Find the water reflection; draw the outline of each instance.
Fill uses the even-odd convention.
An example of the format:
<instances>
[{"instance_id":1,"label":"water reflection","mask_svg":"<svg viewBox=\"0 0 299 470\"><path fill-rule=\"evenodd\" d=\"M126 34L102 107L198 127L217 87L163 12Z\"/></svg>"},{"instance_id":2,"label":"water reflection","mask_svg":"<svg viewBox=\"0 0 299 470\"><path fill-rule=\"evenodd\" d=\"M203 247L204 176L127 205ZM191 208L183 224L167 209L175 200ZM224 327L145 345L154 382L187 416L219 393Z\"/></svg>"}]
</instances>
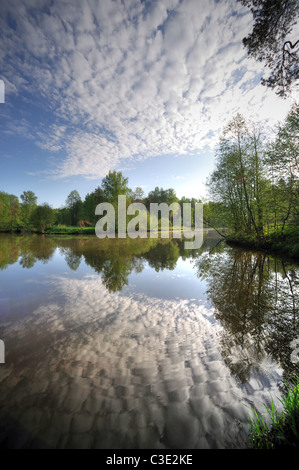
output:
<instances>
[{"instance_id":1,"label":"water reflection","mask_svg":"<svg viewBox=\"0 0 299 470\"><path fill-rule=\"evenodd\" d=\"M273 399L279 405L279 385L282 375L291 371L289 344L298 329L298 268L285 262L218 244L218 238L209 233L200 251L186 251L180 240L99 240L94 237L22 237L0 236L0 277L3 286L0 290L0 338L5 340L7 354L6 364L0 367L0 446L12 448L26 447L75 448L167 448L229 448L246 446L249 410L254 406L260 411ZM132 277L148 279L146 273L184 275L186 268L198 290L204 286L210 302L201 302L194 296L177 294L174 278L167 278L167 288L173 295L169 298L148 294L146 289L138 291L132 282ZM13 310L21 310L23 315L13 316Z\"/></svg>"},{"instance_id":2,"label":"water reflection","mask_svg":"<svg viewBox=\"0 0 299 470\"><path fill-rule=\"evenodd\" d=\"M96 237L50 237L34 235L26 236L12 236L0 235L0 269L5 269L11 264L18 262L24 268L30 269L39 261L45 263L53 257L55 250L59 250L60 255L64 257L68 267L73 271L77 271L82 259L97 273L102 275L103 283L110 292L121 291L128 283L128 277L133 271L137 273L142 272L145 261L157 272L164 270L174 270L180 256L184 259L193 258L212 247L218 242L217 238L205 236L205 242L199 250L185 250L183 240L153 239L134 240L128 239L115 240L107 239L99 241Z\"/></svg>"},{"instance_id":3,"label":"water reflection","mask_svg":"<svg viewBox=\"0 0 299 470\"><path fill-rule=\"evenodd\" d=\"M290 262L268 256L262 253L253 253L238 249L232 249L223 245L212 255L205 253L196 261L197 273L200 279L205 279L208 283L207 294L215 309L215 316L225 328L221 342L222 346L222 354L234 375L244 384L250 376L252 368L257 367L269 356L280 364L289 376L296 371L296 367L290 360L292 350L290 344L292 340L298 338L299 332L299 272L298 267Z\"/></svg>"}]
</instances>

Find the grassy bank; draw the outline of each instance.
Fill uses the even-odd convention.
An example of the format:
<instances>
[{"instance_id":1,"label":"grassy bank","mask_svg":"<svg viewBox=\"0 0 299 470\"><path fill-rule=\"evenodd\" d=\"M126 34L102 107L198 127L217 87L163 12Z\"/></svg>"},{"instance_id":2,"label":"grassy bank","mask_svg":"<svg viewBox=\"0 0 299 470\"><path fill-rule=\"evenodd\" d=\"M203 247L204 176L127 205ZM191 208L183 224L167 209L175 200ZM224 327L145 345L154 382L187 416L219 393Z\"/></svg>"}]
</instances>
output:
<instances>
[{"instance_id":1,"label":"grassy bank","mask_svg":"<svg viewBox=\"0 0 299 470\"><path fill-rule=\"evenodd\" d=\"M290 449L299 447L299 377L296 377L291 385L286 384L286 392L281 402L283 406L281 413L277 411L272 402L272 406L270 410L265 406L267 413L270 417L271 425L267 425L263 417L254 410L255 418L250 417L251 427L249 437L252 447L258 449Z\"/></svg>"},{"instance_id":2,"label":"grassy bank","mask_svg":"<svg viewBox=\"0 0 299 470\"><path fill-rule=\"evenodd\" d=\"M95 234L95 227L89 227L69 226L53 226L48 228L43 232L46 234L66 234L70 235L83 234ZM40 234L41 232L36 229L32 228L22 227L15 227L12 229L0 229L0 233L20 233L18 234L29 233Z\"/></svg>"},{"instance_id":3,"label":"grassy bank","mask_svg":"<svg viewBox=\"0 0 299 470\"><path fill-rule=\"evenodd\" d=\"M45 234L66 234L70 235L75 234L73 235L80 234L95 234L95 227L89 227L69 226L52 226L52 227L45 230Z\"/></svg>"},{"instance_id":4,"label":"grassy bank","mask_svg":"<svg viewBox=\"0 0 299 470\"><path fill-rule=\"evenodd\" d=\"M70 235L75 234L95 234L95 227L86 227L70 226L66 226L60 225L62 226L52 226L52 227L45 230L45 234L66 234ZM170 236L176 228L177 227L170 227L169 231ZM164 233L159 226L157 230L159 234ZM184 227L181 227L182 235L183 233ZM147 234L150 234L150 230L148 230Z\"/></svg>"},{"instance_id":5,"label":"grassy bank","mask_svg":"<svg viewBox=\"0 0 299 470\"><path fill-rule=\"evenodd\" d=\"M265 251L294 258L299 259L299 228L295 228L287 231L282 235L278 233L271 233L263 237L263 239L259 240L256 237L242 234L233 234L226 237L226 240L228 244L241 246L245 248L253 248L259 250L265 250Z\"/></svg>"}]
</instances>

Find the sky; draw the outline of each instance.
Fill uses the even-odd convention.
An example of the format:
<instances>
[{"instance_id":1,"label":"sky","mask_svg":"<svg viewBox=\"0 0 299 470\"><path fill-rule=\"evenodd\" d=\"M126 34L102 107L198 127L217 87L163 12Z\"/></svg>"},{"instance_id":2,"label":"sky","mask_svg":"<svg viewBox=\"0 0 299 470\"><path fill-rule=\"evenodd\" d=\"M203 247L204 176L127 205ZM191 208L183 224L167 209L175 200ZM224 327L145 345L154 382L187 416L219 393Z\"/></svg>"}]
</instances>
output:
<instances>
[{"instance_id":1,"label":"sky","mask_svg":"<svg viewBox=\"0 0 299 470\"><path fill-rule=\"evenodd\" d=\"M230 119L239 112L245 117L272 126L284 120L294 100L294 94L284 100L259 82L264 71L263 64L248 58L241 41L252 29L252 13L235 0L0 0L0 78L5 89L5 99L0 100L0 190L20 196L26 190L35 191L39 203L48 202L54 207L62 207L70 191L77 189L82 199L97 187L110 170L122 171L132 189L140 185L146 194L155 187L174 188L179 197L209 198L205 183L215 164L215 151L221 132Z\"/></svg>"}]
</instances>

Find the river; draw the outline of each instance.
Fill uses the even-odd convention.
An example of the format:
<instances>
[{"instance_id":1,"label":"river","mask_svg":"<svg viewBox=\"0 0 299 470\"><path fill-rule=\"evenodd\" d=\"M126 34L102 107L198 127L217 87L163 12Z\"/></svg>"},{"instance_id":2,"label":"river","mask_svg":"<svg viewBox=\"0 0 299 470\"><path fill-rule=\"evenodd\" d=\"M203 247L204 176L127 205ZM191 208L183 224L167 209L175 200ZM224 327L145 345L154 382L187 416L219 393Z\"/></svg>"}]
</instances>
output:
<instances>
[{"instance_id":1,"label":"river","mask_svg":"<svg viewBox=\"0 0 299 470\"><path fill-rule=\"evenodd\" d=\"M203 246L198 250L185 250L181 240L127 240L98 239L94 236L50 236L0 234L0 338L5 346L5 364L0 364L0 448L191 449L215 449L246 448L248 444L249 418L254 408L262 413L272 401L279 409L283 381L295 371L291 342L299 337L299 264L262 253L231 247L221 241L216 232L210 230L205 233Z\"/></svg>"}]
</instances>

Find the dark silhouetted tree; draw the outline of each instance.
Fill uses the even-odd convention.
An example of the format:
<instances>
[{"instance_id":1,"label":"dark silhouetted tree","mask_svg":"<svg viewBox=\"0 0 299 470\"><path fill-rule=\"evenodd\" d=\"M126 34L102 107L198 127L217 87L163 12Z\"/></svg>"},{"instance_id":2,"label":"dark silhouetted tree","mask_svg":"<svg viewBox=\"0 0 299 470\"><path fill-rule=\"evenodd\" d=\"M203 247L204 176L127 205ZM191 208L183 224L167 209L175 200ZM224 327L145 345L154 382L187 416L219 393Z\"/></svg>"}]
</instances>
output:
<instances>
[{"instance_id":1,"label":"dark silhouetted tree","mask_svg":"<svg viewBox=\"0 0 299 470\"><path fill-rule=\"evenodd\" d=\"M247 49L249 57L265 63L266 67L270 68L271 72L269 78L262 78L262 84L274 89L277 89L276 93L280 96L285 98L289 93L292 85L299 77L299 38L292 39L291 35L294 25L297 23L299 15L299 4L298 0L237 0L250 9L253 15L254 22L252 31L248 36L243 39L243 45Z\"/></svg>"}]
</instances>

